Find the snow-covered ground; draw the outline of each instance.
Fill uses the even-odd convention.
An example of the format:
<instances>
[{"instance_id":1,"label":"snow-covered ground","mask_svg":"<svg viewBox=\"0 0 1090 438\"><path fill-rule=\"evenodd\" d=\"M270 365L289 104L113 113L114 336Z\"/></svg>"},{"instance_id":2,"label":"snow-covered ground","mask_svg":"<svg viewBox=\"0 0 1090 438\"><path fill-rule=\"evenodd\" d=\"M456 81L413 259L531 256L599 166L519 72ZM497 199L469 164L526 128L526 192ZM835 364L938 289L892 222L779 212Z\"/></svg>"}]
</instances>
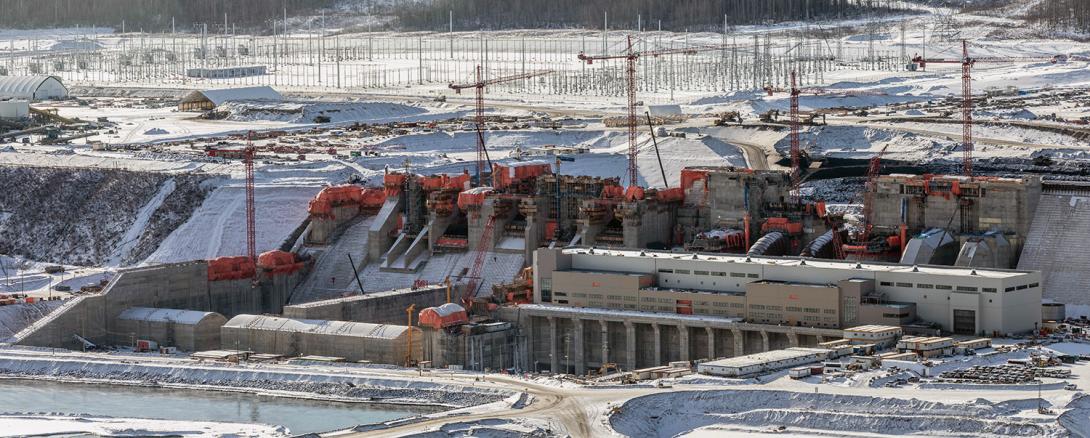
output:
<instances>
[{"instance_id":1,"label":"snow-covered ground","mask_svg":"<svg viewBox=\"0 0 1090 438\"><path fill-rule=\"evenodd\" d=\"M45 414L0 414L0 436L7 437L50 436L85 436L180 437L233 437L244 438L285 437L290 435L281 427L252 424L159 420L86 416L46 415Z\"/></svg>"}]
</instances>

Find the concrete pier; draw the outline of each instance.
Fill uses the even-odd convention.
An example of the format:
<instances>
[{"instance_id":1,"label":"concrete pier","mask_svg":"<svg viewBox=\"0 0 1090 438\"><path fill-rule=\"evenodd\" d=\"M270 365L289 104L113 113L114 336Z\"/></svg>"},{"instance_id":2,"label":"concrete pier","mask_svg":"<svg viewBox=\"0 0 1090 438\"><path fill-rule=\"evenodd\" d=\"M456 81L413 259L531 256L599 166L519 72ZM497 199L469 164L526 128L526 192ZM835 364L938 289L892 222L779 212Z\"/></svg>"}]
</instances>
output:
<instances>
[{"instance_id":1,"label":"concrete pier","mask_svg":"<svg viewBox=\"0 0 1090 438\"><path fill-rule=\"evenodd\" d=\"M605 363L614 363L627 370L663 365L673 361L722 358L785 348L789 346L816 346L819 338L825 340L842 337L843 330L744 323L737 319L673 314L657 314L585 308L574 308L546 305L523 305L515 309L501 308L498 315L501 319L518 323L529 335L530 347L522 350L528 357L524 358L530 369L541 371L585 373L599 368ZM625 345L618 347L612 340Z\"/></svg>"}]
</instances>

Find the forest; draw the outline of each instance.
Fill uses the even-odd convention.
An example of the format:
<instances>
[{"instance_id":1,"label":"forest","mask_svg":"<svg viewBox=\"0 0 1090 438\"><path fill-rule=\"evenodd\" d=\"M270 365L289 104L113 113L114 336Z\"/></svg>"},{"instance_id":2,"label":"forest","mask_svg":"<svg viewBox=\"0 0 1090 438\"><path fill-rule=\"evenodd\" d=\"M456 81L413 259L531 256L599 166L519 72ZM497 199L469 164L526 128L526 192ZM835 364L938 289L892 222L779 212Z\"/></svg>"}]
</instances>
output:
<instances>
[{"instance_id":1,"label":"forest","mask_svg":"<svg viewBox=\"0 0 1090 438\"><path fill-rule=\"evenodd\" d=\"M721 29L725 17L730 25L762 24L786 21L848 17L864 13L887 12L901 2L885 0L590 0L437 0L404 7L394 12L403 28L417 30L439 30L447 28L452 10L455 29L467 30L521 28L558 28L579 27L601 29L607 14L610 28L634 29L642 23L643 29L657 29L660 23L663 29L678 30L706 30Z\"/></svg>"},{"instance_id":2,"label":"forest","mask_svg":"<svg viewBox=\"0 0 1090 438\"><path fill-rule=\"evenodd\" d=\"M725 15L731 25L758 24L786 21L844 17L891 10L901 0L534 0L351 0L361 6L374 6L373 13L394 17L385 23L397 30L447 30L449 14L453 11L455 30L526 28L601 28L605 13L609 16L610 28L636 29L641 16L644 29L658 28L677 30L707 30L721 28ZM229 22L240 30L250 27L272 28L267 21L281 18L286 11L289 17L345 4L346 0L2 0L3 12L0 16L0 28L34 28L93 25L120 28L153 32L170 31L173 19L178 31L192 30L196 24L207 23L210 31L221 32L225 13Z\"/></svg>"},{"instance_id":3,"label":"forest","mask_svg":"<svg viewBox=\"0 0 1090 438\"><path fill-rule=\"evenodd\" d=\"M81 26L97 26L114 27L120 31L124 21L126 30L163 31L170 31L174 19L178 31L189 30L197 23L207 23L210 29L222 29L225 13L229 22L240 27L253 26L267 26L267 19L281 19L286 9L288 16L333 6L336 0L0 0L0 28L35 28Z\"/></svg>"},{"instance_id":4,"label":"forest","mask_svg":"<svg viewBox=\"0 0 1090 438\"><path fill-rule=\"evenodd\" d=\"M1058 32L1076 32L1083 33L1090 32L1090 1L1084 0L1043 0L1028 12L1028 18L1036 22L1046 30Z\"/></svg>"}]
</instances>

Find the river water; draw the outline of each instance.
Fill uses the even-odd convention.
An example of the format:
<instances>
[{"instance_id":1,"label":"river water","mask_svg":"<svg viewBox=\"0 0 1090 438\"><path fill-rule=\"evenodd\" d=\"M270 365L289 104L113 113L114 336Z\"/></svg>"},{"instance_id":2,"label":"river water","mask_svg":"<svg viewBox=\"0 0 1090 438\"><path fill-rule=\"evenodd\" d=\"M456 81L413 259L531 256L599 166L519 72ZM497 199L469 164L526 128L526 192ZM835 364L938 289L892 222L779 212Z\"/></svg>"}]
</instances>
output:
<instances>
[{"instance_id":1,"label":"river water","mask_svg":"<svg viewBox=\"0 0 1090 438\"><path fill-rule=\"evenodd\" d=\"M285 426L294 434L321 432L441 411L439 407L388 405L317 401L227 392L50 382L44 381L0 379L0 412L42 412L72 414L83 414L124 418L143 418L264 424Z\"/></svg>"}]
</instances>

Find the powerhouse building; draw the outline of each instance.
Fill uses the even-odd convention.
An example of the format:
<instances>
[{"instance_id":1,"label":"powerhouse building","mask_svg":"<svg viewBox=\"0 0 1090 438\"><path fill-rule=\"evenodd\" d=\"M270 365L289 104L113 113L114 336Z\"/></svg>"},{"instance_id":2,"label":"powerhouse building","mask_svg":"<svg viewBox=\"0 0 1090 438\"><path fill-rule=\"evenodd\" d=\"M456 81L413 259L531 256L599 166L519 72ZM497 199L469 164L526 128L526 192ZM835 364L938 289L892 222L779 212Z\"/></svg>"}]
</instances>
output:
<instances>
[{"instance_id":1,"label":"powerhouse building","mask_svg":"<svg viewBox=\"0 0 1090 438\"><path fill-rule=\"evenodd\" d=\"M919 320L938 324L944 331L970 335L980 334L991 335L1031 331L1040 320L1041 288L1040 272L939 266L909 266L893 264L719 254L659 252L647 250L611 250L579 247L537 250L534 259L534 302L554 305L742 318L750 323L828 328L840 328L868 324L900 325Z\"/></svg>"}]
</instances>

